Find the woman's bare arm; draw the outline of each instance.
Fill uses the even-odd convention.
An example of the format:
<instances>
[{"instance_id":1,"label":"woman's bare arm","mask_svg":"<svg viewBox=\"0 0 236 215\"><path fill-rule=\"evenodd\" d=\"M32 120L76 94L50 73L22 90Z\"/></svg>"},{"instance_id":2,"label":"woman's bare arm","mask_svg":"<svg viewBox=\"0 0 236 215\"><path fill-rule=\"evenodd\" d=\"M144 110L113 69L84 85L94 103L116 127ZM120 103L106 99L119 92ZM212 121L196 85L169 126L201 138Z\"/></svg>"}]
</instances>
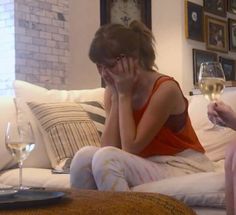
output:
<instances>
[{"instance_id":1,"label":"woman's bare arm","mask_svg":"<svg viewBox=\"0 0 236 215\"><path fill-rule=\"evenodd\" d=\"M116 94L114 92L112 95L112 92L110 88L108 87L107 86L105 90L104 101L106 114L106 118L104 132L103 132L101 140L102 140L102 146L113 146L119 148L121 148L120 139L119 125L118 112L118 98Z\"/></svg>"},{"instance_id":2,"label":"woman's bare arm","mask_svg":"<svg viewBox=\"0 0 236 215\"><path fill-rule=\"evenodd\" d=\"M172 81L167 81L161 85L157 92L153 95L148 107L145 112L140 122L136 128L134 120L132 109L131 101L131 97L124 95L119 95L119 122L121 138L122 149L131 153L137 154L143 150L152 140L158 133L171 114L177 114L176 109L177 109L179 113L184 112L186 105L184 99L180 90L176 83Z\"/></svg>"}]
</instances>

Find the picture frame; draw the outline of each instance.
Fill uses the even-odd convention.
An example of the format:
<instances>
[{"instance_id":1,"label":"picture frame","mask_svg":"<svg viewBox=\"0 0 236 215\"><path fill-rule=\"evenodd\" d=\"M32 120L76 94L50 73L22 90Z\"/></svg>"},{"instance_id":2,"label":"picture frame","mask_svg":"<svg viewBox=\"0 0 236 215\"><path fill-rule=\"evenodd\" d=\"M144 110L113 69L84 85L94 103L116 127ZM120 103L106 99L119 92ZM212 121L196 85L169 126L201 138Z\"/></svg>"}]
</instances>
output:
<instances>
[{"instance_id":1,"label":"picture frame","mask_svg":"<svg viewBox=\"0 0 236 215\"><path fill-rule=\"evenodd\" d=\"M228 0L227 4L228 6L228 11L234 14L236 14L236 0Z\"/></svg>"},{"instance_id":2,"label":"picture frame","mask_svg":"<svg viewBox=\"0 0 236 215\"><path fill-rule=\"evenodd\" d=\"M229 31L229 50L233 52L236 52L236 20L232 19L228 19Z\"/></svg>"},{"instance_id":3,"label":"picture frame","mask_svg":"<svg viewBox=\"0 0 236 215\"><path fill-rule=\"evenodd\" d=\"M151 0L100 0L100 24L102 25L110 23L120 23L125 25L128 26L131 21L135 19L139 21L142 21L150 30L152 26L151 19Z\"/></svg>"},{"instance_id":4,"label":"picture frame","mask_svg":"<svg viewBox=\"0 0 236 215\"><path fill-rule=\"evenodd\" d=\"M228 81L236 81L235 67L236 61L233 59L227 58L220 56L219 58L219 62L220 62L224 71L225 77L227 82Z\"/></svg>"},{"instance_id":5,"label":"picture frame","mask_svg":"<svg viewBox=\"0 0 236 215\"><path fill-rule=\"evenodd\" d=\"M213 52L197 49L192 49L193 63L193 83L196 88L198 88L198 79L199 71L201 63L211 61L217 61L217 54Z\"/></svg>"},{"instance_id":6,"label":"picture frame","mask_svg":"<svg viewBox=\"0 0 236 215\"><path fill-rule=\"evenodd\" d=\"M211 17L206 15L205 18L205 23L206 41L206 49L211 50L222 52L228 52L228 28L227 21Z\"/></svg>"},{"instance_id":7,"label":"picture frame","mask_svg":"<svg viewBox=\"0 0 236 215\"><path fill-rule=\"evenodd\" d=\"M204 0L203 4L204 6L204 11L216 15L223 17L226 17L227 13L227 0Z\"/></svg>"},{"instance_id":8,"label":"picture frame","mask_svg":"<svg viewBox=\"0 0 236 215\"><path fill-rule=\"evenodd\" d=\"M190 39L199 41L204 42L203 23L203 8L202 6L189 1L185 0L185 35L187 39Z\"/></svg>"}]
</instances>

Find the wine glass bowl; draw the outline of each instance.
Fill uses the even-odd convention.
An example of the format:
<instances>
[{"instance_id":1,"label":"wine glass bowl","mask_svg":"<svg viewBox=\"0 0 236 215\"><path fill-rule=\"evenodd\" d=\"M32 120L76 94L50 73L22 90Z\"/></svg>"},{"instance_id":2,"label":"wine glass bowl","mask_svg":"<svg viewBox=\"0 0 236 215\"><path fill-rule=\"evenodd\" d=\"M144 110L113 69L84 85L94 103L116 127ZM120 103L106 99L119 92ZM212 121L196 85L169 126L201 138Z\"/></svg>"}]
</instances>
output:
<instances>
[{"instance_id":1,"label":"wine glass bowl","mask_svg":"<svg viewBox=\"0 0 236 215\"><path fill-rule=\"evenodd\" d=\"M218 62L205 62L201 64L200 69L198 83L199 81L199 88L202 93L206 99L213 102L217 101L220 97L220 96L223 92L225 84L225 77L223 69L220 63Z\"/></svg>"},{"instance_id":2,"label":"wine glass bowl","mask_svg":"<svg viewBox=\"0 0 236 215\"><path fill-rule=\"evenodd\" d=\"M24 189L23 185L22 184L22 170L23 162L29 155L34 148L35 147L33 130L32 129L31 124L28 122L23 122L19 123L15 122L8 122L6 127L5 136L5 144L7 149L14 159L18 162L19 168L19 189Z\"/></svg>"},{"instance_id":3,"label":"wine glass bowl","mask_svg":"<svg viewBox=\"0 0 236 215\"><path fill-rule=\"evenodd\" d=\"M222 93L223 93L225 85L225 77L223 69L221 63L217 62L203 62L205 63L201 63L199 73L198 80L199 88L204 97L211 102L215 102L219 100ZM213 129L215 127L215 123L214 122L214 126Z\"/></svg>"}]
</instances>

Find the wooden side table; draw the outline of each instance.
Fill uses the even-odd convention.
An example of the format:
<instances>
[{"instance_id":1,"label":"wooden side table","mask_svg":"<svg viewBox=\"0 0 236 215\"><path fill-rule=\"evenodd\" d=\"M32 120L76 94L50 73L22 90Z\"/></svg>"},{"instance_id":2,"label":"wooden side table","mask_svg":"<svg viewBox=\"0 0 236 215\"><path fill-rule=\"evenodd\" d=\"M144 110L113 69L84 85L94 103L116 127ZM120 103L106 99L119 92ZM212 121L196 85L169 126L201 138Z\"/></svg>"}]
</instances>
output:
<instances>
[{"instance_id":1,"label":"wooden side table","mask_svg":"<svg viewBox=\"0 0 236 215\"><path fill-rule=\"evenodd\" d=\"M81 215L196 215L196 213L190 208L184 204L170 197L164 195L153 193L124 192L106 192L87 190L63 190L66 192L66 196L54 203L53 204L36 207L0 210L0 214L9 215L72 215L76 214Z\"/></svg>"}]
</instances>

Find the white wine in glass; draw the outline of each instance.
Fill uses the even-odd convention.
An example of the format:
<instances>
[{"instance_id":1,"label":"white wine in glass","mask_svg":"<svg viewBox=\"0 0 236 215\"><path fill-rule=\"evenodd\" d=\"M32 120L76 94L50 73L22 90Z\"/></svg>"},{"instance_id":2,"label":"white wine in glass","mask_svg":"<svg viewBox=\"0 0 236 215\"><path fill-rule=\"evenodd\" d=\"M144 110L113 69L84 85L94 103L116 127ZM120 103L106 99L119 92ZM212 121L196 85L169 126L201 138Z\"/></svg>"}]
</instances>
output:
<instances>
[{"instance_id":1,"label":"white wine in glass","mask_svg":"<svg viewBox=\"0 0 236 215\"><path fill-rule=\"evenodd\" d=\"M8 122L7 125L5 133L5 142L7 150L8 150L13 157L18 163L19 167L19 189L23 189L25 188L22 183L22 172L23 162L29 155L34 148L35 147L33 130L32 129L31 124L28 122L20 123L16 123Z\"/></svg>"},{"instance_id":2,"label":"white wine in glass","mask_svg":"<svg viewBox=\"0 0 236 215\"><path fill-rule=\"evenodd\" d=\"M205 63L201 63L200 68L198 80L199 86L199 88L204 97L211 102L216 102L220 97L223 92L225 85L225 77L224 72L222 66L219 62L203 62ZM214 123L213 130L216 126L216 124Z\"/></svg>"}]
</instances>

